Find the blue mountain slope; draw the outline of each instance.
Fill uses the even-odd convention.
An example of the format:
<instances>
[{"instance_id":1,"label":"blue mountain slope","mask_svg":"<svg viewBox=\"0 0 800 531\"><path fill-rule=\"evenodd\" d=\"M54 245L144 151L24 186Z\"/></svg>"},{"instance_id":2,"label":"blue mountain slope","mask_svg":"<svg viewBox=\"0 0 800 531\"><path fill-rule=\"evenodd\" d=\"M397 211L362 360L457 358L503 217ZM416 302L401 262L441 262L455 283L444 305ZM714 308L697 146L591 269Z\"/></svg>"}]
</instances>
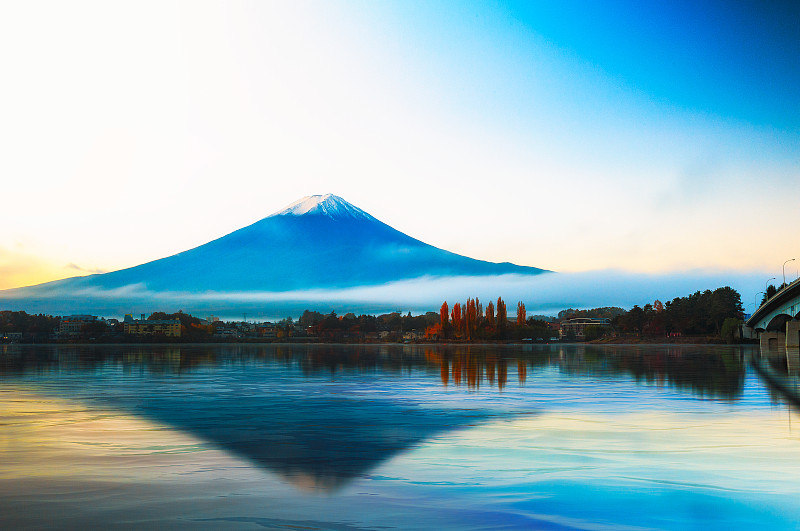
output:
<instances>
[{"instance_id":1,"label":"blue mountain slope","mask_svg":"<svg viewBox=\"0 0 800 531\"><path fill-rule=\"evenodd\" d=\"M336 196L329 195L304 198L282 211L204 245L172 256L119 271L49 283L38 288L56 287L113 289L143 283L148 290L196 292L213 291L279 291L334 288L376 284L424 276L523 274L539 274L545 270L506 263L495 263L472 259L439 249L403 234Z\"/></svg>"}]
</instances>

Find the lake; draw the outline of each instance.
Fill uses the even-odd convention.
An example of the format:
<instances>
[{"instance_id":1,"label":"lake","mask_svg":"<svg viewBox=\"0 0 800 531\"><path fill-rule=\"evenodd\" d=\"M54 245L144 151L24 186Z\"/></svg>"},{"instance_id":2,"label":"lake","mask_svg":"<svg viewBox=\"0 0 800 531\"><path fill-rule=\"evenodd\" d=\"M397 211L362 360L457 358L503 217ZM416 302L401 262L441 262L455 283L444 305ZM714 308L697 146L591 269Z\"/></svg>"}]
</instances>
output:
<instances>
[{"instance_id":1,"label":"lake","mask_svg":"<svg viewBox=\"0 0 800 531\"><path fill-rule=\"evenodd\" d=\"M39 346L0 346L0 528L302 529L347 530L384 529L788 529L800 523L800 419L745 362L753 347L536 345L496 346L351 345Z\"/></svg>"}]
</instances>

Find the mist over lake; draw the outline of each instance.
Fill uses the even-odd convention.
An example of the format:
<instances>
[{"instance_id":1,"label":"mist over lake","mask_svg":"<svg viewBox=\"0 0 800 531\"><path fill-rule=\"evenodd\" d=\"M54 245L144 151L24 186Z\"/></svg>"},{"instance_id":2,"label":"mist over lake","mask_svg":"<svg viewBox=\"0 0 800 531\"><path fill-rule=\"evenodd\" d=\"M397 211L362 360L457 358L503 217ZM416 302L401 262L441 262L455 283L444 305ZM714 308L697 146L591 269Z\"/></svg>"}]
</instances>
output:
<instances>
[{"instance_id":1,"label":"mist over lake","mask_svg":"<svg viewBox=\"0 0 800 531\"><path fill-rule=\"evenodd\" d=\"M190 292L149 290L145 285L132 285L107 290L91 287L79 288L45 285L21 291L11 290L0 293L0 299L9 307L18 307L30 312L46 312L55 314L86 313L109 316L158 311L207 312L238 319L244 312L252 317L281 318L290 315L297 316L307 309L325 312L385 313L399 310L420 313L437 310L443 301L456 301L476 296L483 300L492 300L500 296L509 301L524 300L529 313L556 314L565 308L587 308L609 306L629 307L651 303L657 299L663 302L695 292L729 285L740 292L746 311L751 311L753 296L763 285L762 275L725 272L689 272L678 274L648 274L613 271L576 273L546 273L534 276L522 275L424 277L375 285L344 288L285 291L220 291Z\"/></svg>"}]
</instances>

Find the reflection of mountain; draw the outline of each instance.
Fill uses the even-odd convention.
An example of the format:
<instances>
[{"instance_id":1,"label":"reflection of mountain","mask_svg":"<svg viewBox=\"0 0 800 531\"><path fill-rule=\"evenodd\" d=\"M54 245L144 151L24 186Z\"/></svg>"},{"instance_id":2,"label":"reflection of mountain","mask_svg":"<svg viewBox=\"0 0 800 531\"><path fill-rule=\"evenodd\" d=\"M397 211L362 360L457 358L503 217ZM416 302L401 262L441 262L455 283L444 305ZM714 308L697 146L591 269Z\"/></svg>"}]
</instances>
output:
<instances>
[{"instance_id":1,"label":"reflection of mountain","mask_svg":"<svg viewBox=\"0 0 800 531\"><path fill-rule=\"evenodd\" d=\"M38 383L37 392L49 388L47 383L56 380L59 394L127 412L190 433L223 449L279 474L298 487L331 490L367 473L382 462L437 435L469 426L493 416L493 412L418 406L419 397L383 392L379 396L359 392L359 388L328 386L329 379L304 378L296 363L307 358L308 348L285 349L233 347L236 355L225 354L225 347L177 348L172 347L147 349L137 347L105 348L57 347L36 352L31 347L21 356L11 355L2 357L2 373L25 372L28 367ZM353 362L358 355L348 356L339 348L340 358ZM118 368L121 363L130 377L119 378ZM325 348L334 357L337 349Z\"/></svg>"},{"instance_id":2,"label":"reflection of mountain","mask_svg":"<svg viewBox=\"0 0 800 531\"><path fill-rule=\"evenodd\" d=\"M379 399L362 400L339 396L280 396L272 393L261 395L251 394L249 384L240 389L230 386L224 394L206 393L202 395L153 392L150 396L132 403L114 398L103 402L193 434L281 475L299 487L310 488L335 489L349 480L365 474L382 462L438 434L471 425L487 416L483 413L430 409Z\"/></svg>"},{"instance_id":3,"label":"reflection of mountain","mask_svg":"<svg viewBox=\"0 0 800 531\"><path fill-rule=\"evenodd\" d=\"M424 346L238 345L149 347L141 346L109 346L87 347L66 345L49 347L15 346L0 349L0 375L12 382L15 378L32 383L38 392L54 388L59 395L117 408L187 432L275 472L301 487L334 489L371 470L384 461L435 436L476 424L499 413L488 409L455 409L428 402L418 391L405 392L403 379L411 374L470 389L484 385L501 390L515 378L522 384L542 367L555 366L579 384L582 377L613 378L622 375L644 382L663 382L680 391L733 400L742 393L745 368L735 350L725 348L578 346ZM371 375L384 380L370 391Z\"/></svg>"}]
</instances>

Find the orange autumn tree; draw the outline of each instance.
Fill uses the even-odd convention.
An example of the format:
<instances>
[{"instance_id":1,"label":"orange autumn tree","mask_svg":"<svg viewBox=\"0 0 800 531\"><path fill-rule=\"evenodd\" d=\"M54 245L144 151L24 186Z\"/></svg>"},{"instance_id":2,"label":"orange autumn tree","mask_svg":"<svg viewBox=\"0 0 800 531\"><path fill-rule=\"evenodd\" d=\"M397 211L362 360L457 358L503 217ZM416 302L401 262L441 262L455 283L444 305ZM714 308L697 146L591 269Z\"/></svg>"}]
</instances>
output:
<instances>
[{"instance_id":1,"label":"orange autumn tree","mask_svg":"<svg viewBox=\"0 0 800 531\"><path fill-rule=\"evenodd\" d=\"M442 335L441 331L442 331L441 323L435 323L425 328L425 339L439 339Z\"/></svg>"},{"instance_id":2,"label":"orange autumn tree","mask_svg":"<svg viewBox=\"0 0 800 531\"><path fill-rule=\"evenodd\" d=\"M518 301L517 312L516 323L518 327L525 325L526 319L526 311L524 303Z\"/></svg>"},{"instance_id":3,"label":"orange autumn tree","mask_svg":"<svg viewBox=\"0 0 800 531\"><path fill-rule=\"evenodd\" d=\"M464 322L465 337L469 340L475 337L475 334L477 322L477 308L476 301L472 298L468 299L465 307Z\"/></svg>"},{"instance_id":4,"label":"orange autumn tree","mask_svg":"<svg viewBox=\"0 0 800 531\"><path fill-rule=\"evenodd\" d=\"M460 303L455 303L452 308L451 315L452 326L455 333L456 337L460 337L463 328L462 317L462 311Z\"/></svg>"},{"instance_id":5,"label":"orange autumn tree","mask_svg":"<svg viewBox=\"0 0 800 531\"><path fill-rule=\"evenodd\" d=\"M440 325L442 334L446 338L448 333L449 323L449 309L448 304L445 300L440 308Z\"/></svg>"},{"instance_id":6,"label":"orange autumn tree","mask_svg":"<svg viewBox=\"0 0 800 531\"><path fill-rule=\"evenodd\" d=\"M491 333L495 332L494 331L495 325L495 310L494 303L490 300L486 307L485 316L485 322L487 330Z\"/></svg>"},{"instance_id":7,"label":"orange autumn tree","mask_svg":"<svg viewBox=\"0 0 800 531\"><path fill-rule=\"evenodd\" d=\"M484 313L483 307L478 298L476 296L475 300L476 308L476 317L475 330L477 335L482 338L483 337L482 330L484 319Z\"/></svg>"}]
</instances>

